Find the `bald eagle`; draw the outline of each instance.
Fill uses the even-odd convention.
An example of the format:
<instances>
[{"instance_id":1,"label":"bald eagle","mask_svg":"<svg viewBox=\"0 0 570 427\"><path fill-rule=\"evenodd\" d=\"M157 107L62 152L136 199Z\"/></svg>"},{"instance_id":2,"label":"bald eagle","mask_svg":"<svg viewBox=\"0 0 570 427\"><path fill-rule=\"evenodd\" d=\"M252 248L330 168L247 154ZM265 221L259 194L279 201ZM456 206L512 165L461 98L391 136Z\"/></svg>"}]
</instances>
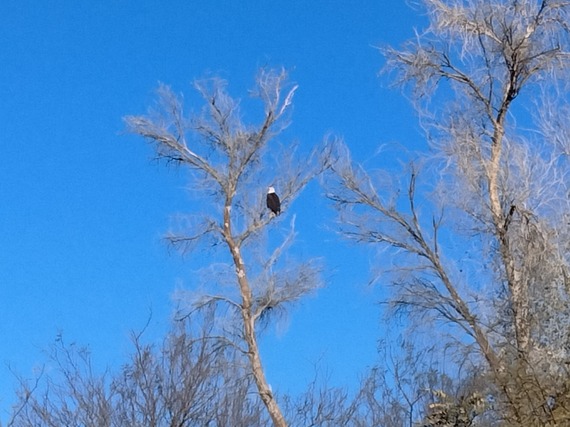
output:
<instances>
[{"instance_id":1,"label":"bald eagle","mask_svg":"<svg viewBox=\"0 0 570 427\"><path fill-rule=\"evenodd\" d=\"M275 215L279 215L281 210L281 207L280 200L273 187L269 187L268 190L266 199L267 205L267 206Z\"/></svg>"}]
</instances>

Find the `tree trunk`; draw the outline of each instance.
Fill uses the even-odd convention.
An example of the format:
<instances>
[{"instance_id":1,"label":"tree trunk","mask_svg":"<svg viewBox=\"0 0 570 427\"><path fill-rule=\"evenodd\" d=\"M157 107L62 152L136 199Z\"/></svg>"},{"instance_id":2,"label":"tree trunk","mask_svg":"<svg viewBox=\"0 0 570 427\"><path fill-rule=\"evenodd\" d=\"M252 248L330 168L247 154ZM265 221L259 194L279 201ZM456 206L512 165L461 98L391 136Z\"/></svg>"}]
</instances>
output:
<instances>
[{"instance_id":1,"label":"tree trunk","mask_svg":"<svg viewBox=\"0 0 570 427\"><path fill-rule=\"evenodd\" d=\"M250 310L247 311L242 309L242 314L244 322L244 333L248 348L248 354L255 382L258 389L258 392L268 411L275 427L287 427L287 424L267 382L262 365L256 338L254 324Z\"/></svg>"},{"instance_id":2,"label":"tree trunk","mask_svg":"<svg viewBox=\"0 0 570 427\"><path fill-rule=\"evenodd\" d=\"M255 330L255 323L252 312L252 294L246 274L245 267L238 245L233 238L231 231L231 203L227 201L224 211L224 236L231 253L236 271L240 293L242 298L241 311L243 326L244 339L247 344L247 353L255 383L257 387L259 395L267 409L275 427L288 427L285 419L275 399L267 382L262 365Z\"/></svg>"},{"instance_id":3,"label":"tree trunk","mask_svg":"<svg viewBox=\"0 0 570 427\"><path fill-rule=\"evenodd\" d=\"M512 298L512 305L514 320L515 337L518 350L520 354L525 354L529 351L530 341L529 309L528 296L528 291L525 286L521 271L517 267L515 258L511 250L507 233L506 218L503 213L500 200L499 177L504 131L504 121L505 113L508 109L508 104L504 104L494 124L495 128L493 137L490 163L487 170L488 178L490 206L501 257L505 269L506 279Z\"/></svg>"}]
</instances>

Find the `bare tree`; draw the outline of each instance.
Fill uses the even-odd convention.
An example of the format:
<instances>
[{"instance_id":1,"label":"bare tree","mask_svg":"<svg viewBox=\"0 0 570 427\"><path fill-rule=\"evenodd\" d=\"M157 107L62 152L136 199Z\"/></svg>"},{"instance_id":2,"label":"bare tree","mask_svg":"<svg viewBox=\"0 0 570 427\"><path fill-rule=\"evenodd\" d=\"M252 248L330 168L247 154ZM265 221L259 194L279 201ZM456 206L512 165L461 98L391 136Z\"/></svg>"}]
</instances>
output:
<instances>
[{"instance_id":1,"label":"bare tree","mask_svg":"<svg viewBox=\"0 0 570 427\"><path fill-rule=\"evenodd\" d=\"M255 386L246 357L223 337L214 338L216 326L214 312L210 310L175 323L160 345L144 344L144 332L132 334L133 351L128 361L117 371L96 372L88 349L66 343L59 337L42 372L32 381L20 380L19 398L8 426L80 426L123 427L140 426L215 427L230 426L243 427L268 425L270 421L265 406L254 390ZM318 365L315 377L302 394L281 397L286 418L294 426L366 427L370 426L403 427L446 425L472 425L464 423L480 419L481 397L466 379L455 382L438 368L441 364L431 349L419 350L408 342L400 341L395 349L381 344L379 365L368 372L354 393L343 387L332 387ZM464 424L441 424L442 420L458 420ZM494 426L478 422L477 426Z\"/></svg>"},{"instance_id":2,"label":"bare tree","mask_svg":"<svg viewBox=\"0 0 570 427\"><path fill-rule=\"evenodd\" d=\"M569 196L568 126L559 113L568 110L568 88L570 2L562 0L423 0L430 23L428 29L400 49L386 48L387 69L395 73L397 85L410 88L434 156L428 159L431 167L425 171L413 165L403 200L393 189L402 187L395 180L380 182L350 160L347 149L334 167L338 180L331 187L330 196L340 209L345 234L360 242L377 243L393 250L397 293L392 301L395 307L444 322L469 337L490 370L505 422L511 425L561 425L569 421L569 402L567 364L570 342L567 325L570 318ZM420 177L438 182L430 188Z\"/></svg>"},{"instance_id":3,"label":"bare tree","mask_svg":"<svg viewBox=\"0 0 570 427\"><path fill-rule=\"evenodd\" d=\"M311 153L305 153L302 160L298 157L294 146L279 146L274 138L288 125L288 115L297 86L289 83L285 72L262 69L258 75L252 95L263 102L263 114L259 125L246 125L242 121L238 100L231 98L226 91L226 82L215 78L196 82L195 86L205 103L202 113L190 118L183 113L182 101L166 85L158 87L159 108L146 116L130 116L125 119L129 130L154 144L159 158L186 166L193 174L192 188L201 190L202 211L197 215L186 217L187 228L168 236L171 243L186 250L206 237L223 244L222 265L216 269L229 273L212 279L218 282L208 290L195 296L191 307L224 306L223 310L230 313L231 322L222 325L221 332L237 349L247 356L258 392L276 426L285 426L286 422L265 377L256 335L260 326L270 313L276 313L320 285L318 264L312 260L293 265L280 261L280 255L290 244L294 236L294 215L292 220L289 235L269 254L258 253L268 227L287 214L289 206L311 179L327 168L330 154L325 147L319 147ZM285 215L277 217L265 207L265 192L270 185L277 188Z\"/></svg>"},{"instance_id":4,"label":"bare tree","mask_svg":"<svg viewBox=\"0 0 570 427\"><path fill-rule=\"evenodd\" d=\"M88 349L64 343L61 336L52 348L44 372L32 381L20 380L19 400L15 406L13 418L7 426L91 426L112 427L141 426L158 427L223 426L230 425L241 426L264 425L268 422L263 403L251 393L253 385L248 371L244 368L243 357L223 340L212 339L210 334L214 325L213 319L204 318L199 327L193 327L189 320L176 323L160 347L143 343L141 334L133 334L134 350L130 360L116 372L97 373Z\"/></svg>"},{"instance_id":5,"label":"bare tree","mask_svg":"<svg viewBox=\"0 0 570 427\"><path fill-rule=\"evenodd\" d=\"M446 419L458 421L458 426L474 425L489 427L496 424L484 422L483 415L487 410L486 403L473 380L480 377L468 369L452 378L444 372L440 353L434 346L420 349L415 344L401 339L393 342L381 342L379 348L379 359L377 365L367 371L354 391L341 387L331 387L326 376L317 368L315 377L304 392L296 396L284 396L284 408L292 425L301 426L338 427L342 426L359 427L377 426L390 427L409 427L447 425L456 424L437 424ZM477 424L468 424L476 420Z\"/></svg>"}]
</instances>

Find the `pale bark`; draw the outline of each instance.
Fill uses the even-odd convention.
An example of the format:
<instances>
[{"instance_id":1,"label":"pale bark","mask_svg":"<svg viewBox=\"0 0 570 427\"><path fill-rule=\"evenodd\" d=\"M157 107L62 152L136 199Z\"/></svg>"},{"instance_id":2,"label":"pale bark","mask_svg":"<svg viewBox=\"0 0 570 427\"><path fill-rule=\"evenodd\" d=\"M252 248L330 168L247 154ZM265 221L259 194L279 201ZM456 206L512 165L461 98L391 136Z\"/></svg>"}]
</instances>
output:
<instances>
[{"instance_id":1,"label":"pale bark","mask_svg":"<svg viewBox=\"0 0 570 427\"><path fill-rule=\"evenodd\" d=\"M245 264L241 255L239 246L234 239L232 234L231 205L231 198L226 203L224 210L224 237L232 256L242 299L240 310L243 324L243 336L247 346L247 356L250 362L252 372L257 389L260 397L266 406L275 427L286 427L287 424L279 406L276 401L273 395L266 379L257 342L253 309L253 300L251 288L248 282Z\"/></svg>"}]
</instances>

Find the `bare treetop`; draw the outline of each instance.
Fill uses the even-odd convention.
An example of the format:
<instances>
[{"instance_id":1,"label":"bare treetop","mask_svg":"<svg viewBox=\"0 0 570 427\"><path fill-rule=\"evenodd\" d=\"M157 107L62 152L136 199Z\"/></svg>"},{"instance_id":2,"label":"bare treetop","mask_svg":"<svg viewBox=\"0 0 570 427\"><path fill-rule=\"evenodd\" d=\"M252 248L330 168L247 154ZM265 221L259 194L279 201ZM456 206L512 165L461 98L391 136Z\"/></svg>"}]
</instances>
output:
<instances>
[{"instance_id":1,"label":"bare treetop","mask_svg":"<svg viewBox=\"0 0 570 427\"><path fill-rule=\"evenodd\" d=\"M249 93L263 102L264 114L261 123L249 125L242 122L239 100L232 98L227 91L227 82L219 78L199 79L193 84L205 102L200 114L188 118L184 113L182 97L174 94L170 87L161 84L157 91L158 98L157 107L145 116L129 116L125 118L129 131L141 135L154 144L159 158L187 166L194 172L192 186L194 190L203 189L203 195L216 194L223 207L229 208L239 227L239 233L232 231L234 237L240 244L271 221L264 205L265 190L272 185L278 189L285 210L311 178L326 166L323 161L327 156L321 149L315 150L299 161L294 143L286 149L273 139L289 125L289 112L297 86L289 83L285 71L262 70L258 74L255 88ZM217 231L219 236L223 235L223 222L206 215L198 224L198 230L193 233L185 230L184 236L172 235L171 240L175 244L189 243L204 235L204 231Z\"/></svg>"},{"instance_id":2,"label":"bare treetop","mask_svg":"<svg viewBox=\"0 0 570 427\"><path fill-rule=\"evenodd\" d=\"M431 92L442 78L453 82L491 118L505 109L505 105L514 99L528 80L540 78L545 73L566 71L570 58L567 50L570 16L567 1L533 1L431 0L424 0L431 24L426 31L420 34L402 50L391 48L385 49L389 68L397 68L399 76L398 83L411 83L419 95Z\"/></svg>"}]
</instances>

